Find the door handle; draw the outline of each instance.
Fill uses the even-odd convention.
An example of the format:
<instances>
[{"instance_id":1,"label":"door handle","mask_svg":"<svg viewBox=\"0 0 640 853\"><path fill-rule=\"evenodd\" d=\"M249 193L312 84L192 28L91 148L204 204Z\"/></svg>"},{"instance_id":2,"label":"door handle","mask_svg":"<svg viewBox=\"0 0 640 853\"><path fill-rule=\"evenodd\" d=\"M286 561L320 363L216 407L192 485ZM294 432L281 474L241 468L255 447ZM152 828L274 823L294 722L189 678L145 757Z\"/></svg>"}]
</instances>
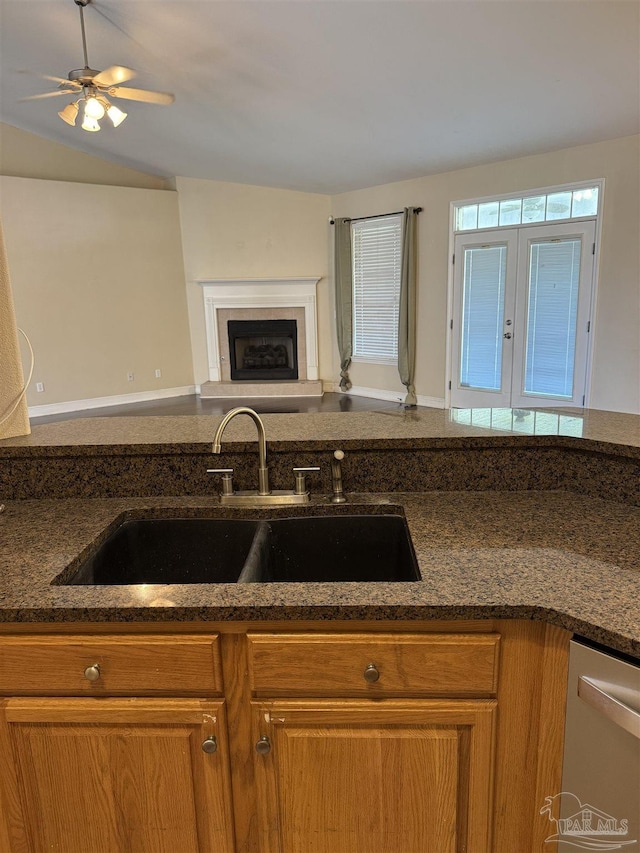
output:
<instances>
[{"instance_id":1,"label":"door handle","mask_svg":"<svg viewBox=\"0 0 640 853\"><path fill-rule=\"evenodd\" d=\"M604 716L631 734L636 738L640 740L640 713L601 688L606 685L601 684L586 676L578 676L578 696L586 703L598 711Z\"/></svg>"},{"instance_id":2,"label":"door handle","mask_svg":"<svg viewBox=\"0 0 640 853\"><path fill-rule=\"evenodd\" d=\"M506 339L511 339L512 337L512 333L508 332L507 332L502 336Z\"/></svg>"}]
</instances>

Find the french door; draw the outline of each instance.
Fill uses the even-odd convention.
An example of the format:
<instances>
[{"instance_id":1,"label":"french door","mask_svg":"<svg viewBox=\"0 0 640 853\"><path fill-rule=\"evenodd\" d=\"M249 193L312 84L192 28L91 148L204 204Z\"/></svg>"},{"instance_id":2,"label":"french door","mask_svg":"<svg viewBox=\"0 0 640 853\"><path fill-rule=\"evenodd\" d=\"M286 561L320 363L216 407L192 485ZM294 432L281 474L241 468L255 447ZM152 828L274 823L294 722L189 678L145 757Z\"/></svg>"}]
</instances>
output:
<instances>
[{"instance_id":1,"label":"french door","mask_svg":"<svg viewBox=\"0 0 640 853\"><path fill-rule=\"evenodd\" d=\"M586 390L587 362L593 280L594 220L457 235L455 240L451 396L451 407L536 407L582 406Z\"/></svg>"}]
</instances>

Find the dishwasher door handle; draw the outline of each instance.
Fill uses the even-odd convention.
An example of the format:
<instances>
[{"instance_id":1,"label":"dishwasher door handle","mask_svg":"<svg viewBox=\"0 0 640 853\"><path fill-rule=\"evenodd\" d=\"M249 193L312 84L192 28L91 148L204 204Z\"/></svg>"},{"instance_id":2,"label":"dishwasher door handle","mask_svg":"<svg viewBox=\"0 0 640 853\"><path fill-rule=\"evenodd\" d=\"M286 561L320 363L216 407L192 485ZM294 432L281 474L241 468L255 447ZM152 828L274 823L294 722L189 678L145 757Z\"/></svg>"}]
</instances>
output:
<instances>
[{"instance_id":1,"label":"dishwasher door handle","mask_svg":"<svg viewBox=\"0 0 640 853\"><path fill-rule=\"evenodd\" d=\"M586 676L578 676L578 696L589 705L598 711L604 716L631 734L636 738L640 740L640 713L604 690L598 682Z\"/></svg>"}]
</instances>

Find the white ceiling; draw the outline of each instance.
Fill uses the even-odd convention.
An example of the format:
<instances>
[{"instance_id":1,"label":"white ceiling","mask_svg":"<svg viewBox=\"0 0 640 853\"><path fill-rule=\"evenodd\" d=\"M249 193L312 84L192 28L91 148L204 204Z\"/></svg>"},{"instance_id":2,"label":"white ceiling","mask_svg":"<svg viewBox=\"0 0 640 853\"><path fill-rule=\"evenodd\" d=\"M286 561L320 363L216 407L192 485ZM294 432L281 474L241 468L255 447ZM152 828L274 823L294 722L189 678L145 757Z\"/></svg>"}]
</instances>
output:
<instances>
[{"instance_id":1,"label":"white ceiling","mask_svg":"<svg viewBox=\"0 0 640 853\"><path fill-rule=\"evenodd\" d=\"M176 175L332 193L638 133L640 125L640 0L289 0L94 0L85 12L89 62L96 69L119 63L139 71L133 86L174 92L177 101L169 107L119 101L130 117L118 128L106 127L97 135L66 125L56 116L70 96L23 102L18 99L57 86L24 71L61 76L83 64L78 8L72 0L0 0L0 119L12 125L127 166L167 176Z\"/></svg>"}]
</instances>

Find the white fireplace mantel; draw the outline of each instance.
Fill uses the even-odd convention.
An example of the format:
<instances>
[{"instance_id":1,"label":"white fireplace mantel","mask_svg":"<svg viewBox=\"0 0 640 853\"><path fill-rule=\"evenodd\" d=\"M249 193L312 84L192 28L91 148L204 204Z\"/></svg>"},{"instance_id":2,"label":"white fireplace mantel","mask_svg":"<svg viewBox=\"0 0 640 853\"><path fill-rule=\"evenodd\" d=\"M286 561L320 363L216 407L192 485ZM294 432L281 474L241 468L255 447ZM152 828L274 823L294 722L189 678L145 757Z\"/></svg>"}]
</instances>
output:
<instances>
[{"instance_id":1,"label":"white fireplace mantel","mask_svg":"<svg viewBox=\"0 0 640 853\"><path fill-rule=\"evenodd\" d=\"M220 347L216 312L221 309L248 308L295 308L299 307L304 308L307 380L318 380L318 360L316 286L321 277L287 277L283 278L220 279L204 279L197 282L203 289L207 343L209 379L215 382L221 380Z\"/></svg>"}]
</instances>

